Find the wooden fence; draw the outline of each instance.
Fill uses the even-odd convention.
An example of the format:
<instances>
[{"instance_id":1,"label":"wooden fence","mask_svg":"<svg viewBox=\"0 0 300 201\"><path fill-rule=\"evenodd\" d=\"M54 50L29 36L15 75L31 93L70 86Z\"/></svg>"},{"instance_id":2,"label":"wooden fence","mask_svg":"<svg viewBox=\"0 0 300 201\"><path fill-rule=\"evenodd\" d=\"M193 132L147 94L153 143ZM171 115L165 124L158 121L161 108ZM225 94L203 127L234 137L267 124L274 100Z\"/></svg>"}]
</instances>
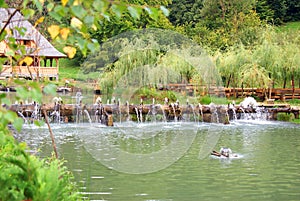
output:
<instances>
[{"instance_id":1,"label":"wooden fence","mask_svg":"<svg viewBox=\"0 0 300 201\"><path fill-rule=\"evenodd\" d=\"M58 68L56 67L48 67L26 66L16 66L10 67L12 66L3 65L0 75L2 77L9 77L14 76L19 77L32 78L30 77L36 78L37 76L41 77L45 77L54 78L58 79Z\"/></svg>"},{"instance_id":2,"label":"wooden fence","mask_svg":"<svg viewBox=\"0 0 300 201\"><path fill-rule=\"evenodd\" d=\"M208 94L211 95L215 95L221 97L226 97L228 98L232 97L236 98L250 96L254 96L262 100L268 99L281 100L283 101L293 99L300 99L300 88L295 88L294 90L290 88L276 88L269 90L271 89L251 88L228 88L211 86L211 87L202 86L198 86L190 84L168 84L166 88L166 89L178 92L183 92L189 95L198 95L203 96Z\"/></svg>"}]
</instances>

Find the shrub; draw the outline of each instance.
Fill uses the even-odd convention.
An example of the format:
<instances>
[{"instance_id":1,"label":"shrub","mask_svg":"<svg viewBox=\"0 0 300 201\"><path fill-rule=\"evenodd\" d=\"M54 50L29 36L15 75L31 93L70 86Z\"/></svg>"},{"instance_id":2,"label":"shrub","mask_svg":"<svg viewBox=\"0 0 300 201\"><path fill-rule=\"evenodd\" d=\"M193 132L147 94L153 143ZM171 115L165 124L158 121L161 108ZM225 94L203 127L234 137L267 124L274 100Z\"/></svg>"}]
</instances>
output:
<instances>
[{"instance_id":1,"label":"shrub","mask_svg":"<svg viewBox=\"0 0 300 201\"><path fill-rule=\"evenodd\" d=\"M0 172L1 170L0 179L0 200L8 200L12 201L17 200L52 200L50 201L58 200L78 200L80 197L75 188L75 186L72 182L72 175L66 168L63 163L63 161L53 158L46 160L40 160L36 157L27 153L26 150L27 146L23 143L16 142L12 136L6 132L1 131L0 136Z\"/></svg>"},{"instance_id":2,"label":"shrub","mask_svg":"<svg viewBox=\"0 0 300 201\"><path fill-rule=\"evenodd\" d=\"M199 98L199 102L202 104L207 105L211 103L213 103L219 105L226 105L231 101L229 101L225 98L210 96L205 95L207 96L202 96Z\"/></svg>"},{"instance_id":3,"label":"shrub","mask_svg":"<svg viewBox=\"0 0 300 201\"><path fill-rule=\"evenodd\" d=\"M284 113L278 113L277 116L277 120L282 121L293 121L291 120L295 119L294 114L290 113L292 114Z\"/></svg>"}]
</instances>

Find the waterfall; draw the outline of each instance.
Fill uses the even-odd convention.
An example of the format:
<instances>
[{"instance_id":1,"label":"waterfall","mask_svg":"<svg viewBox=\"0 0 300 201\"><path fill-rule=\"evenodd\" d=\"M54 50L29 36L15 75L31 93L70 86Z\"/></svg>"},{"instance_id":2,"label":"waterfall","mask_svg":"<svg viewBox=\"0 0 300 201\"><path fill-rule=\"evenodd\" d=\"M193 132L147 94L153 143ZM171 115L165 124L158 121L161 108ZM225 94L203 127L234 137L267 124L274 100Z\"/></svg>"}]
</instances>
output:
<instances>
[{"instance_id":1,"label":"waterfall","mask_svg":"<svg viewBox=\"0 0 300 201\"><path fill-rule=\"evenodd\" d=\"M171 103L171 106L173 110L174 116L174 121L177 122L177 119L175 107L174 103Z\"/></svg>"},{"instance_id":2,"label":"waterfall","mask_svg":"<svg viewBox=\"0 0 300 201\"><path fill-rule=\"evenodd\" d=\"M167 120L163 106L161 104L157 105L160 107L162 111L163 117L164 122L167 122Z\"/></svg>"},{"instance_id":3,"label":"waterfall","mask_svg":"<svg viewBox=\"0 0 300 201\"><path fill-rule=\"evenodd\" d=\"M198 106L199 104L199 115L201 115L201 120L203 123L203 109L201 104L199 102Z\"/></svg>"},{"instance_id":4,"label":"waterfall","mask_svg":"<svg viewBox=\"0 0 300 201\"><path fill-rule=\"evenodd\" d=\"M130 112L129 103L130 102L126 101L126 106L127 118L127 122L130 121Z\"/></svg>"},{"instance_id":5,"label":"waterfall","mask_svg":"<svg viewBox=\"0 0 300 201\"><path fill-rule=\"evenodd\" d=\"M193 114L194 122L196 122L196 116L194 108L195 107L191 104L189 104L189 106L192 110ZM190 120L190 119L189 118L189 120Z\"/></svg>"},{"instance_id":6,"label":"waterfall","mask_svg":"<svg viewBox=\"0 0 300 201\"><path fill-rule=\"evenodd\" d=\"M219 123L219 118L218 114L217 109L214 103L210 103L209 105L212 117L210 118L212 118L212 122Z\"/></svg>"},{"instance_id":7,"label":"waterfall","mask_svg":"<svg viewBox=\"0 0 300 201\"><path fill-rule=\"evenodd\" d=\"M230 103L229 105L229 109L231 109L233 113L233 117L236 122L237 118L236 109L233 104Z\"/></svg>"},{"instance_id":8,"label":"waterfall","mask_svg":"<svg viewBox=\"0 0 300 201\"><path fill-rule=\"evenodd\" d=\"M93 123L92 122L91 118L87 110L85 108L83 111L86 115L88 119L89 123Z\"/></svg>"},{"instance_id":9,"label":"waterfall","mask_svg":"<svg viewBox=\"0 0 300 201\"><path fill-rule=\"evenodd\" d=\"M23 119L25 124L29 123L28 122L24 115L19 111L17 112L19 116Z\"/></svg>"},{"instance_id":10,"label":"waterfall","mask_svg":"<svg viewBox=\"0 0 300 201\"><path fill-rule=\"evenodd\" d=\"M138 123L140 122L139 116L139 112L137 107L135 107L136 114Z\"/></svg>"}]
</instances>

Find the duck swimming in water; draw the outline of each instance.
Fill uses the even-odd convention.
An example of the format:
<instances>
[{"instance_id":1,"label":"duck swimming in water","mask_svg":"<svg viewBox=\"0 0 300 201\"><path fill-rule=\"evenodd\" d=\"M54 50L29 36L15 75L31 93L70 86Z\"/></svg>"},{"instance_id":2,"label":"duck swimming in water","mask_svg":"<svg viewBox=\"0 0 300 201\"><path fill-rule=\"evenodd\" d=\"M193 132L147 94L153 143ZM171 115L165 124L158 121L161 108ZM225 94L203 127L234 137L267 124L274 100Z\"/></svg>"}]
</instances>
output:
<instances>
[{"instance_id":1,"label":"duck swimming in water","mask_svg":"<svg viewBox=\"0 0 300 201\"><path fill-rule=\"evenodd\" d=\"M233 157L237 157L237 156L236 154L232 154L232 150L230 148L222 147L219 152L218 152L214 150L212 151L211 155L219 157L227 157L225 158Z\"/></svg>"}]
</instances>

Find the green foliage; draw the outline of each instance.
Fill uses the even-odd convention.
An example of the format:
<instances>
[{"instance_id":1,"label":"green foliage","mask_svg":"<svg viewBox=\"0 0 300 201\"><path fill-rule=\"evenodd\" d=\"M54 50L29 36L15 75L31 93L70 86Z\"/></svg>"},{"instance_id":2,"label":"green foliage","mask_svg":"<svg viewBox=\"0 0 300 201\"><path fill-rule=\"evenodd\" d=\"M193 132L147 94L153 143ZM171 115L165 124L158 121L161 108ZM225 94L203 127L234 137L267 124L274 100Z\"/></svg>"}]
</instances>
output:
<instances>
[{"instance_id":1,"label":"green foliage","mask_svg":"<svg viewBox=\"0 0 300 201\"><path fill-rule=\"evenodd\" d=\"M10 134L8 130L0 133L0 172L1 170L0 179L0 200L25 200L29 199L34 200L77 200L81 197L76 192L72 181L72 177L70 173L63 164L63 162L56 159L40 160L37 157L30 155L26 152L27 146L23 143L17 143Z\"/></svg>"},{"instance_id":2,"label":"green foliage","mask_svg":"<svg viewBox=\"0 0 300 201\"><path fill-rule=\"evenodd\" d=\"M17 131L21 131L23 123L23 119L19 118L16 113L8 110L2 106L2 103L10 104L6 99L6 93L0 96L0 149L0 200L25 200L29 199L34 200L77 200L81 197L76 193L70 172L68 172L62 161L56 159L40 160L27 152L28 147L23 143L18 143L11 134L10 125L12 125ZM19 100L24 100L29 97L40 103L42 94L40 86L35 82L29 81L27 82L16 80L14 84L18 85L17 90L17 96ZM44 89L44 93L52 94L57 89L52 85L47 85Z\"/></svg>"},{"instance_id":3,"label":"green foliage","mask_svg":"<svg viewBox=\"0 0 300 201\"><path fill-rule=\"evenodd\" d=\"M208 104L213 103L219 105L227 105L230 101L225 98L213 96L205 95L206 96L201 96L198 98L198 102L204 105L210 105Z\"/></svg>"},{"instance_id":4,"label":"green foliage","mask_svg":"<svg viewBox=\"0 0 300 201\"><path fill-rule=\"evenodd\" d=\"M180 26L189 24L190 25L194 27L200 20L201 19L201 15L200 11L202 7L202 0L189 1L187 0L173 0L171 4L167 7L171 10L170 11L169 19L172 24L176 26L180 25Z\"/></svg>"},{"instance_id":5,"label":"green foliage","mask_svg":"<svg viewBox=\"0 0 300 201\"><path fill-rule=\"evenodd\" d=\"M300 118L298 119L293 119L292 122L295 123L300 124Z\"/></svg>"},{"instance_id":6,"label":"green foliage","mask_svg":"<svg viewBox=\"0 0 300 201\"><path fill-rule=\"evenodd\" d=\"M300 107L300 99L291 99L293 100L289 100L288 103L292 105L299 105Z\"/></svg>"},{"instance_id":7,"label":"green foliage","mask_svg":"<svg viewBox=\"0 0 300 201\"><path fill-rule=\"evenodd\" d=\"M278 113L277 116L277 120L282 121L291 121L296 118L294 116L293 114L283 113Z\"/></svg>"},{"instance_id":8,"label":"green foliage","mask_svg":"<svg viewBox=\"0 0 300 201\"><path fill-rule=\"evenodd\" d=\"M161 98L165 98L163 97L169 98L167 99L171 102L174 102L178 99L175 93L176 92L170 91L164 91L161 96Z\"/></svg>"},{"instance_id":9,"label":"green foliage","mask_svg":"<svg viewBox=\"0 0 300 201\"><path fill-rule=\"evenodd\" d=\"M161 90L156 90L155 88L151 87L152 88L144 87L136 91L135 96L134 94L135 98L131 101L138 103L142 98L144 104L152 104L154 98L155 102L164 102L165 98L169 98L167 99L171 102L174 102L178 100L178 99L182 99L179 94L177 94L173 91L165 90L159 91Z\"/></svg>"},{"instance_id":10,"label":"green foliage","mask_svg":"<svg viewBox=\"0 0 300 201\"><path fill-rule=\"evenodd\" d=\"M212 101L210 96L202 96L200 97L199 98L199 103L204 104L202 105L207 105L211 103Z\"/></svg>"}]
</instances>

